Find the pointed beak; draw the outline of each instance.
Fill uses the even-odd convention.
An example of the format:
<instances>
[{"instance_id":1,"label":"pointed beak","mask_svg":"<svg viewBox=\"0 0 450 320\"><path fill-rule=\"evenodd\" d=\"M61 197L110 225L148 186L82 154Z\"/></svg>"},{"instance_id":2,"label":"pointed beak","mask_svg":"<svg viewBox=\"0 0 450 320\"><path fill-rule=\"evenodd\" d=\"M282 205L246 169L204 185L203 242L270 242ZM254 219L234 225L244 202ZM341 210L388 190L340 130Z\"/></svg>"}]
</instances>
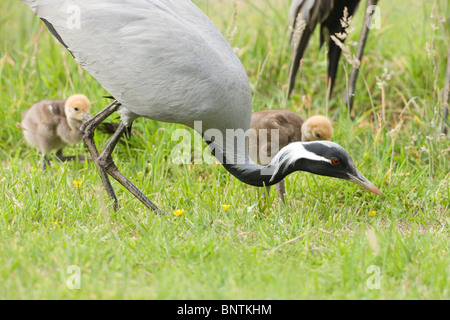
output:
<instances>
[{"instance_id":1,"label":"pointed beak","mask_svg":"<svg viewBox=\"0 0 450 320\"><path fill-rule=\"evenodd\" d=\"M355 174L347 174L349 175L349 179L348 180L372 192L380 196L382 195L381 191L372 183L366 178L357 170L356 170Z\"/></svg>"},{"instance_id":2,"label":"pointed beak","mask_svg":"<svg viewBox=\"0 0 450 320\"><path fill-rule=\"evenodd\" d=\"M83 117L83 119L87 121L93 118L92 117L89 113L87 115L86 113Z\"/></svg>"}]
</instances>

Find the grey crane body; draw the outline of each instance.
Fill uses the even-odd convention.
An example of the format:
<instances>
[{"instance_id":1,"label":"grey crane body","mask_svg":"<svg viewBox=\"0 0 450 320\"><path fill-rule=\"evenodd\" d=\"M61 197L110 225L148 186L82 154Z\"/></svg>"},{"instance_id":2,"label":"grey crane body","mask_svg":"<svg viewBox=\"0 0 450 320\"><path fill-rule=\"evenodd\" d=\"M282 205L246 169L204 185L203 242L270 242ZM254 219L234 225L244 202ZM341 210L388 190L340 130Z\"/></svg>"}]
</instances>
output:
<instances>
[{"instance_id":1,"label":"grey crane body","mask_svg":"<svg viewBox=\"0 0 450 320\"><path fill-rule=\"evenodd\" d=\"M54 35L72 54L78 63L97 79L104 88L117 100L81 127L85 142L93 158L108 194L117 207L117 201L108 178L108 174L117 180L152 210L157 208L132 183L121 174L112 160L111 154L124 131L137 117L144 117L159 121L178 123L195 128L195 121L201 121L203 127L200 133L227 170L243 182L258 186L275 183L278 178L300 168L297 160L283 157L313 156L313 161L325 161L324 165L328 166L329 159L314 156L311 152L296 153L289 149L279 151L282 161L266 166L257 165L249 159L246 143L236 145L233 140L212 139L207 133L211 129L225 134L229 130L247 131L250 127L252 104L250 87L246 72L232 48L207 16L189 0L101 0L97 1L83 0L61 2L56 0L23 0L46 24ZM98 125L115 111L120 111L122 123L101 154L97 149L94 139L94 132ZM68 8L72 5L79 9L80 22L78 28L67 27ZM358 177L365 183L366 188L379 194L378 189L359 173ZM272 167L274 174L270 175L262 173L268 167ZM340 154L342 146L334 145L330 148ZM317 167L306 168L319 174ZM324 150L331 147L323 145Z\"/></svg>"},{"instance_id":2,"label":"grey crane body","mask_svg":"<svg viewBox=\"0 0 450 320\"><path fill-rule=\"evenodd\" d=\"M45 19L47 25L52 27L79 64L97 79L106 90L121 103L122 122L129 126L136 117L145 117L158 121L176 123L194 127L194 121L202 120L204 129L214 128L222 130L236 128L248 129L252 110L251 93L246 72L233 50L215 26L198 7L188 0L160 0L92 1L88 0L66 1L43 1L23 1L31 5L38 17ZM67 21L70 17L70 6L75 6L80 9L80 25L71 29L67 27ZM238 112L239 119L234 118Z\"/></svg>"}]
</instances>

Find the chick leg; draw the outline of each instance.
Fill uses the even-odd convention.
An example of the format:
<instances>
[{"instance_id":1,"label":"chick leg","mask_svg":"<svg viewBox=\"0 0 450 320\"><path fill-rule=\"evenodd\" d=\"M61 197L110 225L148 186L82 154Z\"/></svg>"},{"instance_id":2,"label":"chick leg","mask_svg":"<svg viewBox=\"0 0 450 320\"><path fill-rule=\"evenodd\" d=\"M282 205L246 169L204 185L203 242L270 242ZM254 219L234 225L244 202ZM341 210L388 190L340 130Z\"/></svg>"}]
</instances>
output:
<instances>
[{"instance_id":1,"label":"chick leg","mask_svg":"<svg viewBox=\"0 0 450 320\"><path fill-rule=\"evenodd\" d=\"M271 186L265 186L266 190L266 192L264 194L264 199L266 200L270 198L270 194Z\"/></svg>"},{"instance_id":2,"label":"chick leg","mask_svg":"<svg viewBox=\"0 0 450 320\"><path fill-rule=\"evenodd\" d=\"M87 161L91 161L93 159L90 157L85 157L84 155L70 156L64 156L62 152L62 149L58 149L56 153L56 157L62 162L70 161L74 161L76 160L81 163L87 160Z\"/></svg>"},{"instance_id":3,"label":"chick leg","mask_svg":"<svg viewBox=\"0 0 450 320\"><path fill-rule=\"evenodd\" d=\"M42 170L46 170L48 168L46 167L50 165L49 162L50 161L46 158L46 154L43 154L41 160L40 159L41 168Z\"/></svg>"},{"instance_id":4,"label":"chick leg","mask_svg":"<svg viewBox=\"0 0 450 320\"><path fill-rule=\"evenodd\" d=\"M117 198L115 194L106 172L98 163L99 152L96 146L94 138L94 134L95 130L99 125L102 122L110 115L116 111L117 111L121 104L117 101L115 101L91 119L86 122L82 125L80 129L83 134L83 139L89 151L96 166L105 189L108 196L113 202L113 207L116 212L118 209L118 203Z\"/></svg>"},{"instance_id":5,"label":"chick leg","mask_svg":"<svg viewBox=\"0 0 450 320\"><path fill-rule=\"evenodd\" d=\"M275 187L278 193L280 198L285 205L285 201L284 196L286 192L285 188L285 184L284 180L281 180L280 182L275 185Z\"/></svg>"}]
</instances>

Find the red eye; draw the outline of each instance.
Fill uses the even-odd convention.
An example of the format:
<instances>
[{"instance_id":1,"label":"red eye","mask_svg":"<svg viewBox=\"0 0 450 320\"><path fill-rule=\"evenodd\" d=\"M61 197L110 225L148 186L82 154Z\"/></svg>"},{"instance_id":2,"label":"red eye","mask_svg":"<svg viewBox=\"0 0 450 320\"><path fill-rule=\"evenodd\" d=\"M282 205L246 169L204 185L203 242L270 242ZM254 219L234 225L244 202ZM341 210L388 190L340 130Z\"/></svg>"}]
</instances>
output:
<instances>
[{"instance_id":1,"label":"red eye","mask_svg":"<svg viewBox=\"0 0 450 320\"><path fill-rule=\"evenodd\" d=\"M340 163L340 159L338 158L333 158L331 161L333 165L339 165Z\"/></svg>"}]
</instances>

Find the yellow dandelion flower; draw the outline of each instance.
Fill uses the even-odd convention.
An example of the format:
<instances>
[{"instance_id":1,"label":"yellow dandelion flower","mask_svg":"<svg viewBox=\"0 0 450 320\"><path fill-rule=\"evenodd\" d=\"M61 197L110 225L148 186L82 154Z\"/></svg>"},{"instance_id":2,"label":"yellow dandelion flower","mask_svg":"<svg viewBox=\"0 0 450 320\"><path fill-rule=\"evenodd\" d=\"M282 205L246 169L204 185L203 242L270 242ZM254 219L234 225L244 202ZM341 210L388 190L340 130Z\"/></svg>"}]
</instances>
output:
<instances>
[{"instance_id":1,"label":"yellow dandelion flower","mask_svg":"<svg viewBox=\"0 0 450 320\"><path fill-rule=\"evenodd\" d=\"M83 183L83 181L81 181L73 180L74 187L76 188L80 188Z\"/></svg>"},{"instance_id":2,"label":"yellow dandelion flower","mask_svg":"<svg viewBox=\"0 0 450 320\"><path fill-rule=\"evenodd\" d=\"M369 213L369 216L373 216L372 217L376 215L377 213L377 212L373 210L374 211L370 211Z\"/></svg>"},{"instance_id":3,"label":"yellow dandelion flower","mask_svg":"<svg viewBox=\"0 0 450 320\"><path fill-rule=\"evenodd\" d=\"M222 208L225 210L226 210L230 209L230 205L228 205L224 204L223 206L222 204Z\"/></svg>"},{"instance_id":4,"label":"yellow dandelion flower","mask_svg":"<svg viewBox=\"0 0 450 320\"><path fill-rule=\"evenodd\" d=\"M182 209L178 209L177 211L176 209L173 213L174 215L179 216L183 214L184 212L184 210Z\"/></svg>"}]
</instances>

